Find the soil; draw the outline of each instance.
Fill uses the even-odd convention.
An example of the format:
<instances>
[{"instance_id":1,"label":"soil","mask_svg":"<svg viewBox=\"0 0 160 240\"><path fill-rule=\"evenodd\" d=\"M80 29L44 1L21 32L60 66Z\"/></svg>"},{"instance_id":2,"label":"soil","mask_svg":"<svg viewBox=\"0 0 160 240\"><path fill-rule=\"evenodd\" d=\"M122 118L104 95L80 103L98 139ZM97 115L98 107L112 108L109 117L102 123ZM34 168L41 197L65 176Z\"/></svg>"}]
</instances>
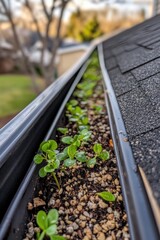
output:
<instances>
[{"instance_id":1,"label":"soil","mask_svg":"<svg viewBox=\"0 0 160 240\"><path fill-rule=\"evenodd\" d=\"M59 212L58 234L63 236L67 239L80 240L101 240L130 239L126 213L124 207L123 201L116 163L116 159L114 153L107 113L106 112L102 84L99 82L92 97L86 102L79 102L83 108L87 109L90 126L92 133L91 137L92 141L80 148L85 151L89 157L93 157L93 147L94 143L101 143L104 149L108 150L110 154L110 159L106 161L99 160L95 167L91 168L87 168L85 164L79 163L75 166L63 172L58 172L57 175L60 181L61 187L60 191L58 190L52 177L48 177L40 180L41 184L37 187L35 197L32 201L28 203L28 209L30 217L28 221L26 234L24 240L36 239L36 232L40 231L36 224L35 217L38 211L43 209L47 212L52 208L56 208ZM102 199L96 194L103 191L110 191L116 198L116 202L107 202ZM69 130L69 135L74 135L77 131L76 125L69 121L66 126ZM93 107L94 105L103 106L103 110L99 113L96 112ZM59 141L63 134L57 133L56 137L56 141ZM67 147L61 143L60 148Z\"/></svg>"}]
</instances>

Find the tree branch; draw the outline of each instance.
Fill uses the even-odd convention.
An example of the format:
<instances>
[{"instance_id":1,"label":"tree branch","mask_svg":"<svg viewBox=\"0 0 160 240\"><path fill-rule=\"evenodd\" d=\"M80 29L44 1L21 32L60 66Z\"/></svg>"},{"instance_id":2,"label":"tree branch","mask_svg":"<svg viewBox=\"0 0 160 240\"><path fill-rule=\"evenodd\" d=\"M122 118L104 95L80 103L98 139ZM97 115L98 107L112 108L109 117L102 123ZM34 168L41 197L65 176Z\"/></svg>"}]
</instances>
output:
<instances>
[{"instance_id":1,"label":"tree branch","mask_svg":"<svg viewBox=\"0 0 160 240\"><path fill-rule=\"evenodd\" d=\"M39 26L37 18L36 19L34 12L33 14L33 10L30 4L29 0L25 0L25 5L28 9L29 10L32 17L33 21L35 25L39 36L42 41L43 39Z\"/></svg>"},{"instance_id":2,"label":"tree branch","mask_svg":"<svg viewBox=\"0 0 160 240\"><path fill-rule=\"evenodd\" d=\"M20 49L22 55L23 63L26 68L26 69L30 69L31 73L30 76L32 80L33 90L34 88L35 92L39 93L40 92L39 88L36 83L36 75L33 67L29 61L28 60L26 56L20 41L18 36L14 22L12 16L11 12L7 7L6 2L5 4L5 0L1 0L2 5L5 11L6 15L8 18L10 22L14 37L16 46L15 45L16 49L16 50Z\"/></svg>"}]
</instances>

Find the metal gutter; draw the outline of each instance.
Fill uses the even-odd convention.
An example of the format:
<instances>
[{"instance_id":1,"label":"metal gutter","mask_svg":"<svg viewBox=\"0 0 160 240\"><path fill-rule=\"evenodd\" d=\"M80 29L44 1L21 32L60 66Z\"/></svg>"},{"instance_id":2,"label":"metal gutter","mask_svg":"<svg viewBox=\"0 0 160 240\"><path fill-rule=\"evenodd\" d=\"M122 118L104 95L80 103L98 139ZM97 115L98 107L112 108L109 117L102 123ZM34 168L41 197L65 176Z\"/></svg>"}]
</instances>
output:
<instances>
[{"instance_id":1,"label":"metal gutter","mask_svg":"<svg viewBox=\"0 0 160 240\"><path fill-rule=\"evenodd\" d=\"M158 230L151 206L142 180L140 176L139 170L135 162L130 144L128 141L127 135L125 127L118 104L114 91L112 87L110 79L105 66L104 60L103 49L102 44L99 44L98 49L100 64L104 80L104 83L106 103L110 124L112 136L114 144L115 153L117 158L117 162L122 189L125 205L126 210L128 218L131 239L136 240L159 240L160 236Z\"/></svg>"}]
</instances>

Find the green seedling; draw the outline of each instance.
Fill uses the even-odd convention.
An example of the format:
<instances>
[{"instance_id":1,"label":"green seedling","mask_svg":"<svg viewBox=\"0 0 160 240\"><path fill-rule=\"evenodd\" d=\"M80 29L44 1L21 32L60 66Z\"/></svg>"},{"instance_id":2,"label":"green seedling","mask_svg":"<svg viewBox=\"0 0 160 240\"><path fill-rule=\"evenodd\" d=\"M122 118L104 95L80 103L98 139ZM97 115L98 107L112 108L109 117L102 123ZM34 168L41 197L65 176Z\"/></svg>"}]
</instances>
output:
<instances>
[{"instance_id":1,"label":"green seedling","mask_svg":"<svg viewBox=\"0 0 160 240\"><path fill-rule=\"evenodd\" d=\"M66 136L61 139L62 142L68 145L72 145L71 144L76 146L77 148L85 144L86 142L90 140L91 132L89 130L85 129L84 129L80 131L78 135L77 133L74 137L68 136Z\"/></svg>"},{"instance_id":2,"label":"green seedling","mask_svg":"<svg viewBox=\"0 0 160 240\"><path fill-rule=\"evenodd\" d=\"M94 105L93 108L97 114L100 114L102 112L103 108L101 105Z\"/></svg>"},{"instance_id":3,"label":"green seedling","mask_svg":"<svg viewBox=\"0 0 160 240\"><path fill-rule=\"evenodd\" d=\"M97 143L95 145L94 143L93 150L95 154L95 157L97 157L104 161L109 159L110 156L108 151L104 150L103 149L101 144Z\"/></svg>"},{"instance_id":4,"label":"green seedling","mask_svg":"<svg viewBox=\"0 0 160 240\"><path fill-rule=\"evenodd\" d=\"M79 125L77 126L83 125L87 125L89 121L88 122L88 118L86 114L86 110L84 110L78 106L72 105L72 101L74 100L71 100L67 105L67 109L68 113L66 115L69 119L69 121L74 122L75 122Z\"/></svg>"},{"instance_id":5,"label":"green seedling","mask_svg":"<svg viewBox=\"0 0 160 240\"><path fill-rule=\"evenodd\" d=\"M111 192L105 191L103 192L98 193L96 194L102 198L102 199L106 201L111 202L115 201L116 198L115 197Z\"/></svg>"},{"instance_id":6,"label":"green seedling","mask_svg":"<svg viewBox=\"0 0 160 240\"><path fill-rule=\"evenodd\" d=\"M59 152L57 149L58 146L56 141L54 140L49 140L41 143L40 148L40 153L35 155L34 160L34 161L36 164L40 164L43 162L45 162L47 164L39 170L39 176L41 177L45 177L48 173L53 175L53 176L58 188L60 189L60 186L58 180L56 176L55 170L59 168L60 166L60 161L57 157L57 155Z\"/></svg>"},{"instance_id":7,"label":"green seedling","mask_svg":"<svg viewBox=\"0 0 160 240\"><path fill-rule=\"evenodd\" d=\"M57 129L58 131L64 135L66 135L68 132L68 128L61 128L61 127Z\"/></svg>"},{"instance_id":8,"label":"green seedling","mask_svg":"<svg viewBox=\"0 0 160 240\"><path fill-rule=\"evenodd\" d=\"M42 231L41 233L37 234L37 239L39 240L43 240L47 235L50 239L51 240L65 240L67 239L61 236L57 235L57 229L58 219L59 215L57 210L55 209L51 209L47 214L43 211L41 210L39 211L36 217L36 220L37 224Z\"/></svg>"},{"instance_id":9,"label":"green seedling","mask_svg":"<svg viewBox=\"0 0 160 240\"><path fill-rule=\"evenodd\" d=\"M91 159L87 160L87 166L89 167L93 167L97 162L97 158L99 158L104 161L109 159L109 152L104 150L103 149L101 144L97 143L95 145L94 143L93 150L95 154L95 157Z\"/></svg>"}]
</instances>

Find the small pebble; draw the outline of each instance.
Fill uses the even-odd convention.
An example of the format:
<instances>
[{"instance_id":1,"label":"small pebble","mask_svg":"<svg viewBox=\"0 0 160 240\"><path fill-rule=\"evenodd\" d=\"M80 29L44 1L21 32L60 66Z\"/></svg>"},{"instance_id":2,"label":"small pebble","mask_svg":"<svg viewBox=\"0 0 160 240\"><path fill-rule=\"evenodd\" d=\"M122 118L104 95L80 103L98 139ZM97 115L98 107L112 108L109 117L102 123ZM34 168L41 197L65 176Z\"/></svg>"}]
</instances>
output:
<instances>
[{"instance_id":1,"label":"small pebble","mask_svg":"<svg viewBox=\"0 0 160 240\"><path fill-rule=\"evenodd\" d=\"M105 239L105 234L103 232L99 232L97 236L97 240L105 240L106 238Z\"/></svg>"}]
</instances>

